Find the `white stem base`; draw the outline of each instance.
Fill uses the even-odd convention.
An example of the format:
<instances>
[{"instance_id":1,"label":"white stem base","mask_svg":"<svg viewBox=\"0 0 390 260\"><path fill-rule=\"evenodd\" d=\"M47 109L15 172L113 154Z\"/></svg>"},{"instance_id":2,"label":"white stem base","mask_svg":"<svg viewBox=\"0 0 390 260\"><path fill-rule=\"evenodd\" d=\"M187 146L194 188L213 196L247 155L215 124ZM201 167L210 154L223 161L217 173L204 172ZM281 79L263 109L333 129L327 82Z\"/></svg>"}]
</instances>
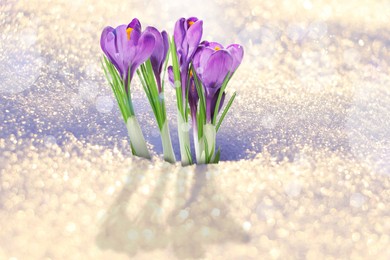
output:
<instances>
[{"instance_id":1,"label":"white stem base","mask_svg":"<svg viewBox=\"0 0 390 260\"><path fill-rule=\"evenodd\" d=\"M189 127L188 122L185 121L180 112L179 110L178 113L178 134L180 147L181 161L183 166L186 166L190 164L192 160L190 156L191 154L190 146L189 131Z\"/></svg>"},{"instance_id":2,"label":"white stem base","mask_svg":"<svg viewBox=\"0 0 390 260\"><path fill-rule=\"evenodd\" d=\"M203 143L202 141L198 139L198 133L196 132L193 133L193 137L195 152L197 164L204 164L204 159L202 163L201 155L201 151L203 151Z\"/></svg>"},{"instance_id":3,"label":"white stem base","mask_svg":"<svg viewBox=\"0 0 390 260\"><path fill-rule=\"evenodd\" d=\"M204 135L199 139L197 139L199 138L194 136L195 147L197 162L199 164L203 164L211 162L212 163L213 162L215 158L216 138L216 129L214 125L212 124L207 124L203 126L203 131ZM206 141L207 143L207 152L206 149Z\"/></svg>"},{"instance_id":4,"label":"white stem base","mask_svg":"<svg viewBox=\"0 0 390 260\"><path fill-rule=\"evenodd\" d=\"M208 150L209 154L214 154L215 150L216 140L216 129L214 125L212 124L206 124L203 129L204 131L204 135L206 139L208 146Z\"/></svg>"},{"instance_id":5,"label":"white stem base","mask_svg":"<svg viewBox=\"0 0 390 260\"><path fill-rule=\"evenodd\" d=\"M169 126L168 121L165 121L165 122L160 132L161 136L162 146L163 148L164 160L171 163L175 163L176 161L175 155L173 149L171 139L169 130Z\"/></svg>"},{"instance_id":6,"label":"white stem base","mask_svg":"<svg viewBox=\"0 0 390 260\"><path fill-rule=\"evenodd\" d=\"M135 116L130 116L127 120L126 124L128 132L128 134L130 138L130 142L132 146L134 153L134 155L145 158L150 159L151 157L147 148L146 142L140 127L138 121Z\"/></svg>"}]
</instances>

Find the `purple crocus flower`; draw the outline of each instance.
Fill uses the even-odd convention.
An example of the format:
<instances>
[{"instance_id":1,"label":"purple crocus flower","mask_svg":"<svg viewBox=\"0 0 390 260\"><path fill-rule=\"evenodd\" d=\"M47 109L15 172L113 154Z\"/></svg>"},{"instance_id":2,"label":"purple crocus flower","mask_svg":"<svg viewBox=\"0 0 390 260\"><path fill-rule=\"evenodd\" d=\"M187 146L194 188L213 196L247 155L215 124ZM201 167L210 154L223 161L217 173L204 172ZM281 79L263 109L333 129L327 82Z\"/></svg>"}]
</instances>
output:
<instances>
[{"instance_id":1,"label":"purple crocus flower","mask_svg":"<svg viewBox=\"0 0 390 260\"><path fill-rule=\"evenodd\" d=\"M214 52L220 50L225 50L229 52L233 59L233 63L231 68L231 72L234 73L242 61L244 53L243 47L241 45L237 44L232 44L228 45L225 49L220 43L214 42L203 41L200 45L198 50L203 47L206 47L210 49Z\"/></svg>"},{"instance_id":2,"label":"purple crocus flower","mask_svg":"<svg viewBox=\"0 0 390 260\"><path fill-rule=\"evenodd\" d=\"M198 76L204 87L206 99L206 118L207 122L211 122L215 108L220 89L226 77L229 73L233 74L240 64L243 57L243 50L242 46L235 44L230 45L225 49L221 44L214 42L208 42L206 41L201 43L193 59L193 66L197 72ZM220 105L222 105L224 99L225 93L223 93Z\"/></svg>"},{"instance_id":3,"label":"purple crocus flower","mask_svg":"<svg viewBox=\"0 0 390 260\"><path fill-rule=\"evenodd\" d=\"M157 83L159 91L160 94L162 90L161 81L161 74L163 65L166 59L167 53L169 48L169 44L168 35L166 31L159 32L156 28L150 26L145 29L145 33L147 32L153 34L153 35L155 39L155 45L154 50L150 58L153 70Z\"/></svg>"},{"instance_id":4,"label":"purple crocus flower","mask_svg":"<svg viewBox=\"0 0 390 260\"><path fill-rule=\"evenodd\" d=\"M176 22L174 30L174 39L175 43L180 66L181 82L183 100L185 100L186 90L188 83L187 79L188 75L189 65L199 45L202 36L203 30L203 21L199 20L195 17L191 17L187 19L181 18Z\"/></svg>"},{"instance_id":5,"label":"purple crocus flower","mask_svg":"<svg viewBox=\"0 0 390 260\"><path fill-rule=\"evenodd\" d=\"M131 80L137 68L151 56L155 46L155 37L149 32L141 32L141 25L138 19L134 18L128 25L121 25L115 28L115 29L109 26L103 29L100 41L101 47L103 51L109 60L116 68L125 84L126 90L128 92L128 85L127 87L128 80ZM127 74L130 70L130 75Z\"/></svg>"},{"instance_id":6,"label":"purple crocus flower","mask_svg":"<svg viewBox=\"0 0 390 260\"><path fill-rule=\"evenodd\" d=\"M202 36L203 30L203 21L199 20L195 17L191 17L187 19L181 18L176 22L174 30L174 39L176 46L180 65L182 66L190 63L191 60L200 42Z\"/></svg>"}]
</instances>

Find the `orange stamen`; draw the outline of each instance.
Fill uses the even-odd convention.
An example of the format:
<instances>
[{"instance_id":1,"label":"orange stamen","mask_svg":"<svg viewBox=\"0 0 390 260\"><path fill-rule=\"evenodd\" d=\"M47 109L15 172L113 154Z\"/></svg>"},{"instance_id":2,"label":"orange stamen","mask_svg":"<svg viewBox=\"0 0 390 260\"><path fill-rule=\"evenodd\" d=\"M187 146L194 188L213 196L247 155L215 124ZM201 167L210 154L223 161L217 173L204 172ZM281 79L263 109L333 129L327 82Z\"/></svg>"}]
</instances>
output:
<instances>
[{"instance_id":1,"label":"orange stamen","mask_svg":"<svg viewBox=\"0 0 390 260\"><path fill-rule=\"evenodd\" d=\"M130 27L126 29L127 37L128 40L130 40L131 33L133 30L133 28L130 28Z\"/></svg>"}]
</instances>

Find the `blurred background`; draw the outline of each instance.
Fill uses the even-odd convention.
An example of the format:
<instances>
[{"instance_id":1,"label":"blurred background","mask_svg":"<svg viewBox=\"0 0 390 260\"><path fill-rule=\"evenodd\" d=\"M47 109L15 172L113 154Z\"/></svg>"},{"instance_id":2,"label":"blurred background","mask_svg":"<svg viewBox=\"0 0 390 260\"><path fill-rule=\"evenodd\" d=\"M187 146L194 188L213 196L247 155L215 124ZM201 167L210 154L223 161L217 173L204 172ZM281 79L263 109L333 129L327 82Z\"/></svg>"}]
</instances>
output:
<instances>
[{"instance_id":1,"label":"blurred background","mask_svg":"<svg viewBox=\"0 0 390 260\"><path fill-rule=\"evenodd\" d=\"M0 235L0 259L176 259L192 258L215 259L388 259L390 255L390 178L390 2L386 0L332 1L262 1L258 0L228 1L130 1L0 0L0 221L3 225ZM244 45L245 58L228 88L228 96L236 90L238 94L216 140L222 151L221 164L206 167L170 165L163 163L159 133L151 111L138 81L134 82L133 100L143 131L154 156L151 162L131 157L126 130L113 95L104 78L100 65L101 52L99 42L101 32L105 26L118 26L138 17L144 28L150 24L171 34L177 18L195 16L204 20L203 39L224 44L237 43ZM179 158L174 90L167 88L166 95L174 148Z\"/></svg>"}]
</instances>

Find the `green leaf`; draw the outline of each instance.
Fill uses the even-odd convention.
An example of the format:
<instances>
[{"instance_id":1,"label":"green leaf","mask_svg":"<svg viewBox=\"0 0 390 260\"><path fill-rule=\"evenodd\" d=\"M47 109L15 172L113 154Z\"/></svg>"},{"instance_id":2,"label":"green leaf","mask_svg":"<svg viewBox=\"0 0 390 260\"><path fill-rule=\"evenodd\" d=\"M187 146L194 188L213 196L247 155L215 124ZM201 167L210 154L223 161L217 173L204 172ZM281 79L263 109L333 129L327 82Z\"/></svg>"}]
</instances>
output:
<instances>
[{"instance_id":1,"label":"green leaf","mask_svg":"<svg viewBox=\"0 0 390 260\"><path fill-rule=\"evenodd\" d=\"M128 76L127 89L126 91L125 86L124 84L123 88L125 89L125 92L127 91L128 97L128 103L129 109L131 113L131 115L132 115L136 114L134 113L134 109L132 104L131 93L130 84L131 86L130 75L130 66L128 70Z\"/></svg>"},{"instance_id":2,"label":"green leaf","mask_svg":"<svg viewBox=\"0 0 390 260\"><path fill-rule=\"evenodd\" d=\"M170 51L172 59L172 65L174 76L174 86L176 91L177 105L179 110L184 117L184 114L183 103L182 96L181 87L176 86L176 82L180 82L181 85L181 83L180 68L176 50L176 46L174 41L174 37L172 35L170 46Z\"/></svg>"},{"instance_id":3,"label":"green leaf","mask_svg":"<svg viewBox=\"0 0 390 260\"><path fill-rule=\"evenodd\" d=\"M204 138L205 148L205 156L206 164L208 164L210 162L209 151L208 143L207 138Z\"/></svg>"},{"instance_id":4,"label":"green leaf","mask_svg":"<svg viewBox=\"0 0 390 260\"><path fill-rule=\"evenodd\" d=\"M169 46L167 54L165 59L163 71L163 75L161 81L162 79L162 92L164 92L165 82L165 78L166 74L169 61L170 51L171 53L170 41L168 41ZM168 34L168 38L169 40L169 36Z\"/></svg>"},{"instance_id":5,"label":"green leaf","mask_svg":"<svg viewBox=\"0 0 390 260\"><path fill-rule=\"evenodd\" d=\"M189 164L192 165L193 164L190 148L187 146L185 146L185 150L187 155L187 157L189 160Z\"/></svg>"},{"instance_id":6,"label":"green leaf","mask_svg":"<svg viewBox=\"0 0 390 260\"><path fill-rule=\"evenodd\" d=\"M198 110L199 110L197 119L198 123L198 139L200 139L203 135L203 125L206 124L206 105L204 89L202 84L199 79L197 74L192 64L191 64L190 68L192 71L194 79L194 81L197 91L199 98Z\"/></svg>"},{"instance_id":7,"label":"green leaf","mask_svg":"<svg viewBox=\"0 0 390 260\"><path fill-rule=\"evenodd\" d=\"M221 86L215 108L214 113L212 120L212 123L215 125L217 117L219 110L219 108L223 93L225 90L230 79L231 73L230 71L226 76Z\"/></svg>"},{"instance_id":8,"label":"green leaf","mask_svg":"<svg viewBox=\"0 0 390 260\"><path fill-rule=\"evenodd\" d=\"M108 72L106 67L103 63L103 60L105 63L105 55L104 58L103 58L100 60L102 68L103 68L104 74L109 84L112 85L112 81L110 77L108 76Z\"/></svg>"},{"instance_id":9,"label":"green leaf","mask_svg":"<svg viewBox=\"0 0 390 260\"><path fill-rule=\"evenodd\" d=\"M161 80L161 95L164 97L165 89L165 78L169 61L170 51L171 51L170 46L170 42L168 41L169 46L168 50L164 63L163 74ZM163 117L165 118L167 117L166 112L165 99L163 98L161 101L162 105L162 109ZM169 40L169 35L168 38Z\"/></svg>"},{"instance_id":10,"label":"green leaf","mask_svg":"<svg viewBox=\"0 0 390 260\"><path fill-rule=\"evenodd\" d=\"M150 60L149 60L140 66L142 78L145 83L144 89L154 113L158 126L161 132L164 123L166 119L165 107L165 103L161 101L156 80L154 74L152 66Z\"/></svg>"},{"instance_id":11,"label":"green leaf","mask_svg":"<svg viewBox=\"0 0 390 260\"><path fill-rule=\"evenodd\" d=\"M148 59L144 64L146 73L144 75L149 90L151 95L152 103L154 104L155 108L155 117L158 123L159 129L161 130L163 126L165 119L163 115L163 110L161 105L159 93L157 83L154 74L150 59Z\"/></svg>"},{"instance_id":12,"label":"green leaf","mask_svg":"<svg viewBox=\"0 0 390 260\"><path fill-rule=\"evenodd\" d=\"M197 116L196 121L197 119L198 133L198 141L202 138L203 134L203 128L204 122L203 124L204 119L202 117L201 113L199 112L197 112ZM199 111L199 109L197 110Z\"/></svg>"},{"instance_id":13,"label":"green leaf","mask_svg":"<svg viewBox=\"0 0 390 260\"><path fill-rule=\"evenodd\" d=\"M130 107L131 100L128 99L125 91L123 82L119 75L119 74L114 65L106 58L105 57L106 66L113 80L113 87L118 95L118 100L117 100L120 105L129 113L133 112L132 107Z\"/></svg>"},{"instance_id":14,"label":"green leaf","mask_svg":"<svg viewBox=\"0 0 390 260\"><path fill-rule=\"evenodd\" d=\"M141 73L138 68L137 72L138 76L139 76L140 80L145 92L150 104L154 114L156 115L156 109L152 99L151 94L146 84L144 79L141 74Z\"/></svg>"},{"instance_id":15,"label":"green leaf","mask_svg":"<svg viewBox=\"0 0 390 260\"><path fill-rule=\"evenodd\" d=\"M132 154L132 155L136 155L136 152L131 142L131 139L130 141L130 146Z\"/></svg>"},{"instance_id":16,"label":"green leaf","mask_svg":"<svg viewBox=\"0 0 390 260\"><path fill-rule=\"evenodd\" d=\"M215 156L213 164L214 163L217 163L215 164L219 163L221 151L219 147L218 149Z\"/></svg>"},{"instance_id":17,"label":"green leaf","mask_svg":"<svg viewBox=\"0 0 390 260\"><path fill-rule=\"evenodd\" d=\"M119 76L114 66L108 60L104 55L103 57L104 65L102 61L102 66L104 70L106 78L110 85L113 91L118 104L118 106L124 119L125 123L129 115L128 109L129 110L124 101L121 90L121 81L117 79ZM107 76L110 75L111 77Z\"/></svg>"},{"instance_id":18,"label":"green leaf","mask_svg":"<svg viewBox=\"0 0 390 260\"><path fill-rule=\"evenodd\" d=\"M232 104L236 96L236 92L234 92L232 96L224 109L222 114L216 126L216 131L217 133L219 129L221 124L223 121Z\"/></svg>"}]
</instances>

